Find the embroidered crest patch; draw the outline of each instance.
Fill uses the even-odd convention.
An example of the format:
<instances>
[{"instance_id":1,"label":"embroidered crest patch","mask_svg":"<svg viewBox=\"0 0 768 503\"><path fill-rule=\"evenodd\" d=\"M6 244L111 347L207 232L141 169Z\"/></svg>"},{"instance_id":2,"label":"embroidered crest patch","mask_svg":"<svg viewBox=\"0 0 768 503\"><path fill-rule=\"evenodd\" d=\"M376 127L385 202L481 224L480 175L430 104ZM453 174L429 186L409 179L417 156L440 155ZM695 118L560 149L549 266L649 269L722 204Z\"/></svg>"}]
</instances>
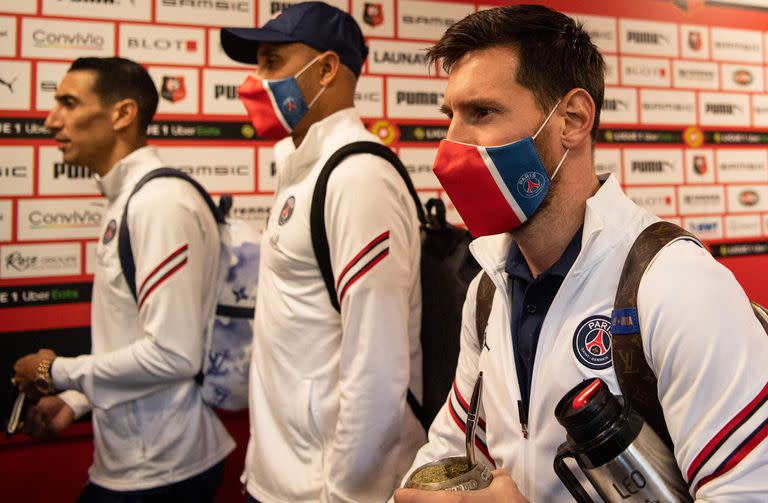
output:
<instances>
[{"instance_id":1,"label":"embroidered crest patch","mask_svg":"<svg viewBox=\"0 0 768 503\"><path fill-rule=\"evenodd\" d=\"M611 344L611 322L609 317L600 315L595 315L587 318L580 323L575 331L573 338L573 350L579 362L583 365L594 370L602 370L610 367L612 363Z\"/></svg>"}]
</instances>

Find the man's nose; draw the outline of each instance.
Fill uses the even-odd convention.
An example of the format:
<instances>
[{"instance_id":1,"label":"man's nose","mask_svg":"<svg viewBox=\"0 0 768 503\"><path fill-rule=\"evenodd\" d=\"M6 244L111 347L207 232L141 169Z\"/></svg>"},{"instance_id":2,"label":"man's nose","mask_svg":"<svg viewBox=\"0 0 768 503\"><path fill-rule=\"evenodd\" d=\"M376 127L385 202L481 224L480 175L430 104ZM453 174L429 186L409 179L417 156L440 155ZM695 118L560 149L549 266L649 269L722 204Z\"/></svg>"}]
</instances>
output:
<instances>
[{"instance_id":1,"label":"man's nose","mask_svg":"<svg viewBox=\"0 0 768 503\"><path fill-rule=\"evenodd\" d=\"M54 131L61 128L61 121L58 113L56 107L50 111L45 120L44 125L47 129Z\"/></svg>"}]
</instances>

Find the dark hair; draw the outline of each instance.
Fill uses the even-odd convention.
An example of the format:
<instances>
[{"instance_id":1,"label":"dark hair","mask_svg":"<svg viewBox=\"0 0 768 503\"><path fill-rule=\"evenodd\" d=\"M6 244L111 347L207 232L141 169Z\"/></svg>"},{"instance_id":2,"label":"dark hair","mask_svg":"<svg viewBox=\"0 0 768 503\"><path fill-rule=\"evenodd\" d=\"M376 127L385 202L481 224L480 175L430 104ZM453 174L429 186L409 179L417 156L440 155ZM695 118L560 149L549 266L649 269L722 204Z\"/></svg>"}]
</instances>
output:
<instances>
[{"instance_id":1,"label":"dark hair","mask_svg":"<svg viewBox=\"0 0 768 503\"><path fill-rule=\"evenodd\" d=\"M135 100L138 106L138 118L141 134L144 134L156 111L158 103L158 94L154 83L145 68L139 64L129 59L113 57L103 58L88 57L75 60L67 71L93 71L96 75L93 89L104 105L111 105L120 100L128 98Z\"/></svg>"},{"instance_id":2,"label":"dark hair","mask_svg":"<svg viewBox=\"0 0 768 503\"><path fill-rule=\"evenodd\" d=\"M523 86L532 91L542 111L548 112L558 100L573 88L584 88L595 102L595 118L591 134L594 142L599 125L599 118L604 96L604 60L582 26L566 15L539 5L514 5L475 12L449 27L437 44L428 50L427 57L430 65L441 63L447 73L467 53L496 46L510 46L518 50L519 58L516 80Z\"/></svg>"}]
</instances>

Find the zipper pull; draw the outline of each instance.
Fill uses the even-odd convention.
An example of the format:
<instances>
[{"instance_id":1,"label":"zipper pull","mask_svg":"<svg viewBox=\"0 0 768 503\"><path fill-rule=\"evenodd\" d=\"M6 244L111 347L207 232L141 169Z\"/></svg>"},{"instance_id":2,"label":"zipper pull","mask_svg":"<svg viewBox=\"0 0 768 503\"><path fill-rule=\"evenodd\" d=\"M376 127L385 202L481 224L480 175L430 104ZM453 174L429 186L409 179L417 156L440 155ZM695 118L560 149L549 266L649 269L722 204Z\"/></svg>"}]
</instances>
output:
<instances>
[{"instance_id":1,"label":"zipper pull","mask_svg":"<svg viewBox=\"0 0 768 503\"><path fill-rule=\"evenodd\" d=\"M526 405L524 404L522 400L518 400L517 404L518 406L518 410L519 418L524 439L528 439L528 413Z\"/></svg>"}]
</instances>

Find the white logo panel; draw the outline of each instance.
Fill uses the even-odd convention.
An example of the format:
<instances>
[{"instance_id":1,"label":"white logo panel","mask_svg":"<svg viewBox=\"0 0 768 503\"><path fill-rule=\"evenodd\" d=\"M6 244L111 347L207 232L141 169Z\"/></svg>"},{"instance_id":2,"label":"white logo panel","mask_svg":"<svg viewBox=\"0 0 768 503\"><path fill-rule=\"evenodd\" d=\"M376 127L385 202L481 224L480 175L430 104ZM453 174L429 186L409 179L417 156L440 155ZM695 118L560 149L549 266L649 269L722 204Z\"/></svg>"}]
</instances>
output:
<instances>
[{"instance_id":1,"label":"white logo panel","mask_svg":"<svg viewBox=\"0 0 768 503\"><path fill-rule=\"evenodd\" d=\"M737 91L760 92L764 92L764 70L762 66L753 65L725 64L721 64L721 76L722 88L727 91Z\"/></svg>"},{"instance_id":2,"label":"white logo panel","mask_svg":"<svg viewBox=\"0 0 768 503\"><path fill-rule=\"evenodd\" d=\"M90 238L98 238L106 206L106 200L99 198L62 198L58 199L18 200L18 207L17 231L19 240L44 240Z\"/></svg>"},{"instance_id":3,"label":"white logo panel","mask_svg":"<svg viewBox=\"0 0 768 503\"><path fill-rule=\"evenodd\" d=\"M233 60L227 56L222 47L220 37L220 30L216 28L210 28L208 32L208 48L209 66L216 66L232 67L245 68L252 68L255 66L241 63Z\"/></svg>"},{"instance_id":4,"label":"white logo panel","mask_svg":"<svg viewBox=\"0 0 768 503\"><path fill-rule=\"evenodd\" d=\"M595 44L601 53L617 53L617 39L616 18L612 17L577 14L568 14L578 23L583 23L584 29L589 35L593 44Z\"/></svg>"},{"instance_id":5,"label":"white logo panel","mask_svg":"<svg viewBox=\"0 0 768 503\"><path fill-rule=\"evenodd\" d=\"M744 182L768 182L768 153L764 148L756 149L738 149L722 148L717 151L717 157L718 179L721 183Z\"/></svg>"},{"instance_id":6,"label":"white logo panel","mask_svg":"<svg viewBox=\"0 0 768 503\"><path fill-rule=\"evenodd\" d=\"M258 27L263 25L279 12L291 6L302 2L305 0L262 0L258 2L258 10L259 14L258 23ZM347 12L347 0L327 0L326 3ZM246 24L228 24L225 26L251 26L252 21L250 21Z\"/></svg>"},{"instance_id":7,"label":"white logo panel","mask_svg":"<svg viewBox=\"0 0 768 503\"><path fill-rule=\"evenodd\" d=\"M43 0L42 7L42 15L50 15L72 17L96 18L122 20L149 21L151 17L151 0Z\"/></svg>"},{"instance_id":8,"label":"white logo panel","mask_svg":"<svg viewBox=\"0 0 768 503\"><path fill-rule=\"evenodd\" d=\"M70 66L70 63L59 63L37 62L36 81L35 87L36 91L35 95L36 99L35 104L35 109L41 111L50 111L55 104L55 94L58 84L63 78Z\"/></svg>"},{"instance_id":9,"label":"white logo panel","mask_svg":"<svg viewBox=\"0 0 768 503\"><path fill-rule=\"evenodd\" d=\"M165 164L185 172L194 178L210 192L214 193L231 192L253 192L255 188L254 148L250 147L158 147L158 152Z\"/></svg>"},{"instance_id":10,"label":"white logo panel","mask_svg":"<svg viewBox=\"0 0 768 503\"><path fill-rule=\"evenodd\" d=\"M0 242L6 242L11 240L12 234L12 201L6 200L0 200Z\"/></svg>"},{"instance_id":11,"label":"white logo panel","mask_svg":"<svg viewBox=\"0 0 768 503\"><path fill-rule=\"evenodd\" d=\"M91 56L98 57L110 57L115 55L114 23L86 21L71 21L59 19L22 18L22 30L21 53L23 57L31 58L58 59L72 60L81 57Z\"/></svg>"},{"instance_id":12,"label":"white logo panel","mask_svg":"<svg viewBox=\"0 0 768 503\"><path fill-rule=\"evenodd\" d=\"M250 72L242 70L223 70L203 69L203 113L214 115L220 114L225 115L230 115L245 116L246 112L245 108L239 98L237 91L238 88L250 73Z\"/></svg>"},{"instance_id":13,"label":"white logo panel","mask_svg":"<svg viewBox=\"0 0 768 503\"><path fill-rule=\"evenodd\" d=\"M474 11L474 6L445 2L406 0L398 0L398 37L415 39L438 40L446 29Z\"/></svg>"},{"instance_id":14,"label":"white logo panel","mask_svg":"<svg viewBox=\"0 0 768 503\"><path fill-rule=\"evenodd\" d=\"M620 60L622 84L625 85L652 87L669 87L671 82L670 76L669 61L665 59L622 57Z\"/></svg>"},{"instance_id":15,"label":"white logo panel","mask_svg":"<svg viewBox=\"0 0 768 503\"><path fill-rule=\"evenodd\" d=\"M768 95L752 95L752 110L754 126L759 127L768 127Z\"/></svg>"},{"instance_id":16,"label":"white logo panel","mask_svg":"<svg viewBox=\"0 0 768 503\"><path fill-rule=\"evenodd\" d=\"M255 14L255 0L212 0L200 1L178 0L156 0L156 20L162 22L201 25L222 26L235 26L248 27L253 26Z\"/></svg>"},{"instance_id":17,"label":"white logo panel","mask_svg":"<svg viewBox=\"0 0 768 503\"><path fill-rule=\"evenodd\" d=\"M237 195L233 197L233 205L230 214L233 218L239 219L245 221L251 228L257 236L260 236L266 228L266 223L269 216L271 207L274 201L274 195L257 195L249 196Z\"/></svg>"},{"instance_id":18,"label":"white logo panel","mask_svg":"<svg viewBox=\"0 0 768 503\"><path fill-rule=\"evenodd\" d=\"M711 149L686 149L684 153L686 165L686 179L688 183L713 183L715 179L715 171L714 154Z\"/></svg>"},{"instance_id":19,"label":"white logo panel","mask_svg":"<svg viewBox=\"0 0 768 503\"><path fill-rule=\"evenodd\" d=\"M681 37L681 55L683 58L696 59L709 59L709 53L710 43L709 30L706 26L696 25L681 25L680 29Z\"/></svg>"},{"instance_id":20,"label":"white logo panel","mask_svg":"<svg viewBox=\"0 0 768 503\"><path fill-rule=\"evenodd\" d=\"M14 57L16 54L16 19L12 17L0 16L0 56L9 57Z\"/></svg>"},{"instance_id":21,"label":"white logo panel","mask_svg":"<svg viewBox=\"0 0 768 503\"><path fill-rule=\"evenodd\" d=\"M693 217L684 219L684 228L702 240L722 239L723 233L722 217L712 217Z\"/></svg>"},{"instance_id":22,"label":"white logo panel","mask_svg":"<svg viewBox=\"0 0 768 503\"><path fill-rule=\"evenodd\" d=\"M97 257L96 252L97 246L97 242L91 241L86 242L85 255L85 270L86 274L91 275L95 274L96 269L97 265Z\"/></svg>"},{"instance_id":23,"label":"white logo panel","mask_svg":"<svg viewBox=\"0 0 768 503\"><path fill-rule=\"evenodd\" d=\"M625 190L626 195L638 205L659 216L675 215L675 192L674 187L627 187Z\"/></svg>"},{"instance_id":24,"label":"white logo panel","mask_svg":"<svg viewBox=\"0 0 768 503\"><path fill-rule=\"evenodd\" d=\"M147 70L155 83L159 94L158 113L185 113L196 114L198 110L198 70L192 68L170 67L151 67Z\"/></svg>"},{"instance_id":25,"label":"white logo panel","mask_svg":"<svg viewBox=\"0 0 768 503\"><path fill-rule=\"evenodd\" d=\"M379 40L369 40L368 73L424 76L435 75L435 68L427 68L425 44L419 43Z\"/></svg>"},{"instance_id":26,"label":"white logo panel","mask_svg":"<svg viewBox=\"0 0 768 503\"><path fill-rule=\"evenodd\" d=\"M277 166L274 159L274 150L270 147L263 147L258 149L258 192L274 192L277 187Z\"/></svg>"},{"instance_id":27,"label":"white logo panel","mask_svg":"<svg viewBox=\"0 0 768 503\"><path fill-rule=\"evenodd\" d=\"M383 77L369 76L361 76L358 80L354 96L354 102L357 110L361 117L372 118L378 118L383 117Z\"/></svg>"},{"instance_id":28,"label":"white logo panel","mask_svg":"<svg viewBox=\"0 0 768 503\"><path fill-rule=\"evenodd\" d=\"M26 61L2 61L0 67L0 110L29 110L31 103L31 63Z\"/></svg>"},{"instance_id":29,"label":"white logo panel","mask_svg":"<svg viewBox=\"0 0 768 503\"><path fill-rule=\"evenodd\" d=\"M758 31L721 28L712 27L711 31L712 47L712 59L726 61L752 62L759 63L763 63L762 40L762 34Z\"/></svg>"},{"instance_id":30,"label":"white logo panel","mask_svg":"<svg viewBox=\"0 0 768 503\"><path fill-rule=\"evenodd\" d=\"M364 36L389 37L394 37L394 0L352 0L352 15L355 19L360 27Z\"/></svg>"},{"instance_id":31,"label":"white logo panel","mask_svg":"<svg viewBox=\"0 0 768 503\"><path fill-rule=\"evenodd\" d=\"M628 185L678 184L683 182L682 157L682 151L678 149L667 149L645 148L631 149L624 149L624 164L625 168L624 183Z\"/></svg>"},{"instance_id":32,"label":"white logo panel","mask_svg":"<svg viewBox=\"0 0 768 503\"><path fill-rule=\"evenodd\" d=\"M673 23L654 22L632 19L619 19L620 49L621 53L632 54L678 57L678 32L677 25Z\"/></svg>"},{"instance_id":33,"label":"white logo panel","mask_svg":"<svg viewBox=\"0 0 768 503\"><path fill-rule=\"evenodd\" d=\"M597 174L610 173L616 177L617 181L621 184L623 179L621 165L621 152L619 149L607 148L595 148L594 159L595 171Z\"/></svg>"},{"instance_id":34,"label":"white logo panel","mask_svg":"<svg viewBox=\"0 0 768 503\"><path fill-rule=\"evenodd\" d=\"M181 28L134 24L120 24L119 49L120 56L140 62L153 63L203 65L205 57L205 30L200 28Z\"/></svg>"},{"instance_id":35,"label":"white logo panel","mask_svg":"<svg viewBox=\"0 0 768 503\"><path fill-rule=\"evenodd\" d=\"M0 246L0 278L7 279L77 275L81 274L81 252L79 243L68 243L65 244L13 245Z\"/></svg>"},{"instance_id":36,"label":"white logo panel","mask_svg":"<svg viewBox=\"0 0 768 503\"><path fill-rule=\"evenodd\" d=\"M681 91L640 89L640 106L641 124L687 125L696 124L696 97L695 92Z\"/></svg>"},{"instance_id":37,"label":"white logo panel","mask_svg":"<svg viewBox=\"0 0 768 503\"><path fill-rule=\"evenodd\" d=\"M729 213L744 213L763 212L768 211L768 184L764 185L732 185L726 187Z\"/></svg>"},{"instance_id":38,"label":"white logo panel","mask_svg":"<svg viewBox=\"0 0 768 503\"><path fill-rule=\"evenodd\" d=\"M98 195L99 191L92 174L86 166L69 164L62 161L60 153L56 147L42 146L39 149L38 171L39 183L39 191L41 195Z\"/></svg>"},{"instance_id":39,"label":"white logo panel","mask_svg":"<svg viewBox=\"0 0 768 503\"><path fill-rule=\"evenodd\" d=\"M619 68L618 57L614 55L608 55L604 56L605 68L605 72L604 81L605 85L619 85Z\"/></svg>"},{"instance_id":40,"label":"white logo panel","mask_svg":"<svg viewBox=\"0 0 768 503\"><path fill-rule=\"evenodd\" d=\"M705 89L717 90L719 86L718 68L716 63L673 60L673 76L672 78L674 87L682 88Z\"/></svg>"},{"instance_id":41,"label":"white logo panel","mask_svg":"<svg viewBox=\"0 0 768 503\"><path fill-rule=\"evenodd\" d=\"M604 101L601 110L600 118L601 124L636 124L638 120L638 111L636 90L630 88L606 87L605 90Z\"/></svg>"},{"instance_id":42,"label":"white logo panel","mask_svg":"<svg viewBox=\"0 0 768 503\"><path fill-rule=\"evenodd\" d=\"M707 93L703 92L699 94L699 124L705 126L750 126L749 94L742 94Z\"/></svg>"},{"instance_id":43,"label":"white logo panel","mask_svg":"<svg viewBox=\"0 0 768 503\"><path fill-rule=\"evenodd\" d=\"M437 152L437 148L408 148L404 147L399 149L399 156L401 160L406 167L416 189L427 189L438 190L442 188L432 170L433 165Z\"/></svg>"},{"instance_id":44,"label":"white logo panel","mask_svg":"<svg viewBox=\"0 0 768 503\"><path fill-rule=\"evenodd\" d=\"M389 78L387 88L387 103L388 117L393 118L438 119L445 119L439 109L443 102L446 81L441 79L423 79Z\"/></svg>"},{"instance_id":45,"label":"white logo panel","mask_svg":"<svg viewBox=\"0 0 768 503\"><path fill-rule=\"evenodd\" d=\"M4 196L31 195L33 191L33 160L34 158L33 147L29 146L0 146L0 195Z\"/></svg>"},{"instance_id":46,"label":"white logo panel","mask_svg":"<svg viewBox=\"0 0 768 503\"><path fill-rule=\"evenodd\" d=\"M716 214L721 214L725 212L725 198L724 191L722 186L678 186L679 200L679 211L681 215Z\"/></svg>"},{"instance_id":47,"label":"white logo panel","mask_svg":"<svg viewBox=\"0 0 768 503\"><path fill-rule=\"evenodd\" d=\"M761 227L759 215L729 215L725 217L725 234L727 238L735 238L756 237L761 234Z\"/></svg>"}]
</instances>

